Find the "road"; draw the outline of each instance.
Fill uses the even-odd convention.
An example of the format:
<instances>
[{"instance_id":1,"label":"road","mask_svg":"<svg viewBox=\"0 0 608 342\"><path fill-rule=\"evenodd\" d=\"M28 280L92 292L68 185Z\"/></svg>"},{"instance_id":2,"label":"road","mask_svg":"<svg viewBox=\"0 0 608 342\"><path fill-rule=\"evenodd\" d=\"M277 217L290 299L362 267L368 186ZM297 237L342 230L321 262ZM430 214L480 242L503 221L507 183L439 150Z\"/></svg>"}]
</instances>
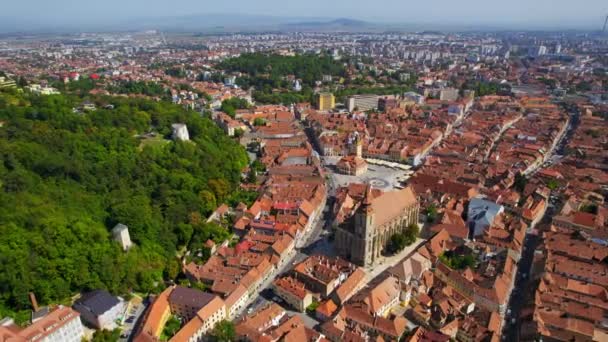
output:
<instances>
[{"instance_id":1,"label":"road","mask_svg":"<svg viewBox=\"0 0 608 342\"><path fill-rule=\"evenodd\" d=\"M572 113L569 120L568 126L562 135L558 139L558 141L546 155L543 164L533 168L531 170L527 170L526 174L528 178L532 177L535 174L540 170L544 168L548 167L558 162L562 158L565 147L572 136L578 123L578 115Z\"/></svg>"},{"instance_id":2,"label":"road","mask_svg":"<svg viewBox=\"0 0 608 342\"><path fill-rule=\"evenodd\" d=\"M334 202L327 200L323 210L313 222L311 226L301 239L302 243L296 246L294 250L287 258L279 268L273 272L254 295L250 297L247 303L241 311L234 318L242 317L246 312L253 312L262 307L266 303L261 295L264 291L269 289L272 283L278 276L287 272L292 269L294 265L302 261L312 253L317 251L315 247L323 244L319 242L323 240L327 241L327 231L323 229L326 228L328 220L331 215L330 205Z\"/></svg>"},{"instance_id":3,"label":"road","mask_svg":"<svg viewBox=\"0 0 608 342\"><path fill-rule=\"evenodd\" d=\"M122 331L119 340L121 342L131 341L134 337L134 333L138 330L139 325L142 323L143 317L147 307L149 304L147 299L136 298L131 301L132 305L128 309L126 313L124 322L121 328Z\"/></svg>"},{"instance_id":4,"label":"road","mask_svg":"<svg viewBox=\"0 0 608 342\"><path fill-rule=\"evenodd\" d=\"M522 253L518 266L518 268L512 293L510 297L503 325L502 338L503 341L519 341L519 332L521 323L519 319L521 310L528 301L526 299L534 295L535 288L530 287L535 284L530 282L529 276L535 250L542 242L542 237L530 233L534 230L529 228L524 241ZM554 157L563 155L566 147L578 125L579 121L579 114L575 112L571 116L570 124L564 135L552 151L548 160L554 160ZM549 225L557 207L552 199L546 212L539 225Z\"/></svg>"},{"instance_id":5,"label":"road","mask_svg":"<svg viewBox=\"0 0 608 342\"><path fill-rule=\"evenodd\" d=\"M527 303L526 296L531 296L530 281L529 276L535 250L541 242L541 238L533 234L527 234L525 238L522 250L522 254L520 259L513 289L509 301L503 324L502 341L518 341L520 324L519 318L521 310ZM551 219L552 211L548 209L543 220Z\"/></svg>"}]
</instances>

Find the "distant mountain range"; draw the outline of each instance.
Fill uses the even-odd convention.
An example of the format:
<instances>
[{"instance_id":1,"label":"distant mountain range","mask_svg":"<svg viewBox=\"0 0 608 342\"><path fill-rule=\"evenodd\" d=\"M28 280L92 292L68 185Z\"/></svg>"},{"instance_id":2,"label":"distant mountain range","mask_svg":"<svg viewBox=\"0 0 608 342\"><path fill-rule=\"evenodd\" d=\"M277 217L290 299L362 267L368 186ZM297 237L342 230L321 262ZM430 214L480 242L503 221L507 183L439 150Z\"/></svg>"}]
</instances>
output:
<instances>
[{"instance_id":1,"label":"distant mountain range","mask_svg":"<svg viewBox=\"0 0 608 342\"><path fill-rule=\"evenodd\" d=\"M0 33L20 32L27 33L64 33L102 31L130 31L155 29L170 32L200 32L211 33L232 32L299 31L338 32L345 31L350 32L380 29L385 26L360 20L348 18L291 17L284 17L257 15L223 14L214 14L141 18L94 20L80 21L76 18L69 21L50 20L46 21L21 21L14 18L0 18Z\"/></svg>"},{"instance_id":2,"label":"distant mountain range","mask_svg":"<svg viewBox=\"0 0 608 342\"><path fill-rule=\"evenodd\" d=\"M219 31L228 32L249 32L272 31L292 32L295 31L314 31L318 32L361 31L367 30L380 26L365 21L348 18L329 19L325 18L289 17L262 16L254 15L233 15L217 14L215 15L200 15L170 18L163 18L163 20L148 20L138 23L150 28L156 28L169 31L207 31L215 32Z\"/></svg>"},{"instance_id":3,"label":"distant mountain range","mask_svg":"<svg viewBox=\"0 0 608 342\"><path fill-rule=\"evenodd\" d=\"M281 28L288 31L364 31L379 28L379 25L370 23L365 21L346 18L340 18L335 20L325 21L316 21L304 22L290 23L282 26Z\"/></svg>"},{"instance_id":4,"label":"distant mountain range","mask_svg":"<svg viewBox=\"0 0 608 342\"><path fill-rule=\"evenodd\" d=\"M4 17L0 16L0 34L15 33L55 34L60 33L136 31L143 30L159 30L167 32L193 32L207 34L221 33L248 32L322 32L405 32L430 30L437 31L484 31L505 30L509 26L476 24L465 24L406 22L372 22L349 18L305 17L293 17L262 15L212 13L179 16L147 17L134 17L120 16L92 18L88 17L72 17L68 20L60 18L26 18Z\"/></svg>"}]
</instances>

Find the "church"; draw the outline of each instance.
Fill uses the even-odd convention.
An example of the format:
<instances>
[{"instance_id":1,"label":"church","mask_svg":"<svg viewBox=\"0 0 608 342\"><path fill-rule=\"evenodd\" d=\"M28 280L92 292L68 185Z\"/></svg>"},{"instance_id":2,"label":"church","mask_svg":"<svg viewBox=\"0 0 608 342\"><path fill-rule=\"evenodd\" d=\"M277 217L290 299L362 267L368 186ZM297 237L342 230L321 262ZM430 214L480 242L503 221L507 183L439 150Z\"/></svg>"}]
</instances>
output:
<instances>
[{"instance_id":1,"label":"church","mask_svg":"<svg viewBox=\"0 0 608 342\"><path fill-rule=\"evenodd\" d=\"M378 195L368 184L365 196L352 216L336 227L335 246L338 254L361 266L370 266L380 257L382 251L388 244L393 234L405 231L410 224L417 224L419 215L419 203L413 190L409 187L397 191L383 192Z\"/></svg>"}]
</instances>

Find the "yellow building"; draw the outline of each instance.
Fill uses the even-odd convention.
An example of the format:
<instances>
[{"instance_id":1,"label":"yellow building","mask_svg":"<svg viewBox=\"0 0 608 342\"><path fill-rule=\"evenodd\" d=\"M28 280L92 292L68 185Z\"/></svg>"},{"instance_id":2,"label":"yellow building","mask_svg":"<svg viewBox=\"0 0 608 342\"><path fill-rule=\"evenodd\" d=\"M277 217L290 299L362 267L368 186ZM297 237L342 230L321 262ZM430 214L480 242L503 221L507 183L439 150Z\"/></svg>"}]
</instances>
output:
<instances>
[{"instance_id":1,"label":"yellow building","mask_svg":"<svg viewBox=\"0 0 608 342\"><path fill-rule=\"evenodd\" d=\"M319 93L318 96L318 110L325 111L332 110L335 106L335 96L331 93Z\"/></svg>"}]
</instances>

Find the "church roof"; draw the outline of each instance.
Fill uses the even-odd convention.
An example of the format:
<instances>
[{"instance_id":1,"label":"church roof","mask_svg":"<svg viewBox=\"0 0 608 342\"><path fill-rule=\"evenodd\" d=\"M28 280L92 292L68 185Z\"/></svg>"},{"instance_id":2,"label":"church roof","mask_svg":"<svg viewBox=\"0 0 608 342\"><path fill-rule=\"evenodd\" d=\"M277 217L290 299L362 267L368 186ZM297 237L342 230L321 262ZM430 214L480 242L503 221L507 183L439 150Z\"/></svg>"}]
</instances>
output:
<instances>
[{"instance_id":1,"label":"church roof","mask_svg":"<svg viewBox=\"0 0 608 342\"><path fill-rule=\"evenodd\" d=\"M407 187L398 191L384 192L381 196L371 199L371 207L375 215L375 219L374 226L379 227L391 221L396 217L401 216L405 208L407 208L413 205L417 202L417 198L411 187Z\"/></svg>"}]
</instances>

